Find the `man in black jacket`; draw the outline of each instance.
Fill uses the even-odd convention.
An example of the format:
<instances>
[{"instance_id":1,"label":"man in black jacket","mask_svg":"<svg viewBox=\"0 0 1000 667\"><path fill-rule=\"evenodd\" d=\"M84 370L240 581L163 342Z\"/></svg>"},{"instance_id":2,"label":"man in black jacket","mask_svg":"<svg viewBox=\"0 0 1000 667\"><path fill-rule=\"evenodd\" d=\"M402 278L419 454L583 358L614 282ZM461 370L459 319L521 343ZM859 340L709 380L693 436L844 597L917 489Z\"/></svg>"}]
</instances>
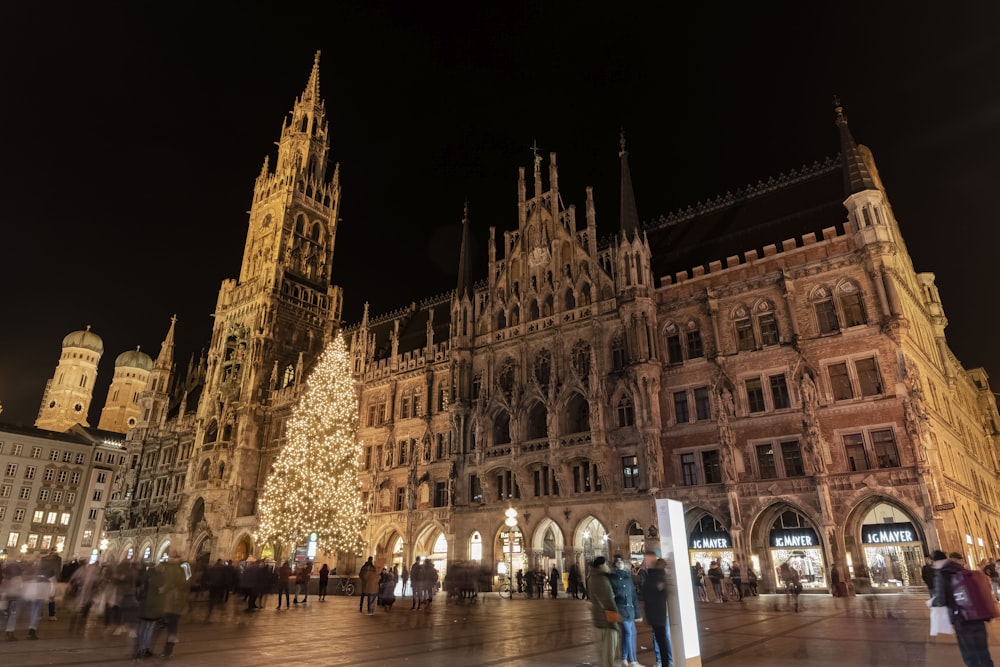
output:
<instances>
[{"instance_id":1,"label":"man in black jacket","mask_svg":"<svg viewBox=\"0 0 1000 667\"><path fill-rule=\"evenodd\" d=\"M932 554L933 566L936 572L934 583L934 594L932 606L948 606L950 618L954 627L957 641L964 663L968 667L995 667L988 649L988 635L984 620L963 620L959 614L952 590L952 575L964 569L962 555L954 552L946 557L944 553L938 550Z\"/></svg>"}]
</instances>

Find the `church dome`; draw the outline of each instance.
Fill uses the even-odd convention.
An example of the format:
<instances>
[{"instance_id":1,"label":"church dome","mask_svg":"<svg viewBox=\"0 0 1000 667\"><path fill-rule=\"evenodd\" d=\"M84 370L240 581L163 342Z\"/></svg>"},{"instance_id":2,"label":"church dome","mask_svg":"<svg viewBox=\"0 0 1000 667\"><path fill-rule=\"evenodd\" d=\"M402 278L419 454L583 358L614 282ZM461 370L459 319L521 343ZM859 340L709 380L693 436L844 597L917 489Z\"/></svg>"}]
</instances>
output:
<instances>
[{"instance_id":1,"label":"church dome","mask_svg":"<svg viewBox=\"0 0 1000 667\"><path fill-rule=\"evenodd\" d=\"M115 363L115 368L124 367L141 369L147 371L152 369L153 361L149 355L143 352L142 353L138 347L134 350L126 351L117 357Z\"/></svg>"},{"instance_id":2,"label":"church dome","mask_svg":"<svg viewBox=\"0 0 1000 667\"><path fill-rule=\"evenodd\" d=\"M85 330L72 332L63 339L62 348L73 347L77 347L91 350L99 354L103 354L104 350L103 341L101 337L91 331L89 324Z\"/></svg>"}]
</instances>

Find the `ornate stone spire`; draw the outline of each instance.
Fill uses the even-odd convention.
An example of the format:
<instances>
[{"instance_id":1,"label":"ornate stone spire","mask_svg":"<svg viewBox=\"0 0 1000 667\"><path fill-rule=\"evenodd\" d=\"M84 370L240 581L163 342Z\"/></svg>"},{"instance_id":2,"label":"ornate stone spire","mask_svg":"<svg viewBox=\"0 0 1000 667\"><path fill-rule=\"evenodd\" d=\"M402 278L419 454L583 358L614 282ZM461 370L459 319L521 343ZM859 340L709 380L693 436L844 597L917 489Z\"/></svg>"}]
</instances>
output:
<instances>
[{"instance_id":1,"label":"ornate stone spire","mask_svg":"<svg viewBox=\"0 0 1000 667\"><path fill-rule=\"evenodd\" d=\"M841 154L844 171L844 180L845 196L866 190L874 190L878 188L849 129L847 119L843 111L839 98L835 97L833 101L836 117L835 121L840 133Z\"/></svg>"},{"instance_id":2,"label":"ornate stone spire","mask_svg":"<svg viewBox=\"0 0 1000 667\"><path fill-rule=\"evenodd\" d=\"M639 227L639 221L633 188L628 163L628 152L625 147L625 137L623 128L620 133L619 143L620 147L619 156L621 161L620 220L621 229L630 239Z\"/></svg>"}]
</instances>

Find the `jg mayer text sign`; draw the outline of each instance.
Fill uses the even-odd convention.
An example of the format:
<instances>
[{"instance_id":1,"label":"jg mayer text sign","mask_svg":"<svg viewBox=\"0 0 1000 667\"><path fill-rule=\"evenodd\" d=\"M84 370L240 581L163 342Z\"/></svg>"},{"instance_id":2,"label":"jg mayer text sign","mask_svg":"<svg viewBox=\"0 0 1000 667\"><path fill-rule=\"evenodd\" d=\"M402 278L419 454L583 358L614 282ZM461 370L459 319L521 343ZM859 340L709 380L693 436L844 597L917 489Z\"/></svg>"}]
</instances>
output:
<instances>
[{"instance_id":1,"label":"jg mayer text sign","mask_svg":"<svg viewBox=\"0 0 1000 667\"><path fill-rule=\"evenodd\" d=\"M775 529L770 532L770 544L772 548L792 548L815 547L819 546L819 541L815 532L812 528L796 528L794 529Z\"/></svg>"},{"instance_id":2,"label":"jg mayer text sign","mask_svg":"<svg viewBox=\"0 0 1000 667\"><path fill-rule=\"evenodd\" d=\"M862 542L866 544L901 543L912 542L919 542L916 530L911 523L907 522L896 523L869 525L862 526Z\"/></svg>"}]
</instances>

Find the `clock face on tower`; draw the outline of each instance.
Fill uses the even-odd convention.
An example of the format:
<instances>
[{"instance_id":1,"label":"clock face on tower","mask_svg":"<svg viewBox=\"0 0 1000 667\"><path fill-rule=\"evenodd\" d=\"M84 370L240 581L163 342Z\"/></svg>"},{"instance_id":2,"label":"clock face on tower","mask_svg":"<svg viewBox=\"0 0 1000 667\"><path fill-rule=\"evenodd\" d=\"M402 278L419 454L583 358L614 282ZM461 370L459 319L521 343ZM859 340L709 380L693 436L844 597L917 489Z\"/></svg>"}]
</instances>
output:
<instances>
[{"instance_id":1,"label":"clock face on tower","mask_svg":"<svg viewBox=\"0 0 1000 667\"><path fill-rule=\"evenodd\" d=\"M74 406L74 411L79 412L80 412L84 409L83 408L82 404L78 403L77 402Z\"/></svg>"}]
</instances>

